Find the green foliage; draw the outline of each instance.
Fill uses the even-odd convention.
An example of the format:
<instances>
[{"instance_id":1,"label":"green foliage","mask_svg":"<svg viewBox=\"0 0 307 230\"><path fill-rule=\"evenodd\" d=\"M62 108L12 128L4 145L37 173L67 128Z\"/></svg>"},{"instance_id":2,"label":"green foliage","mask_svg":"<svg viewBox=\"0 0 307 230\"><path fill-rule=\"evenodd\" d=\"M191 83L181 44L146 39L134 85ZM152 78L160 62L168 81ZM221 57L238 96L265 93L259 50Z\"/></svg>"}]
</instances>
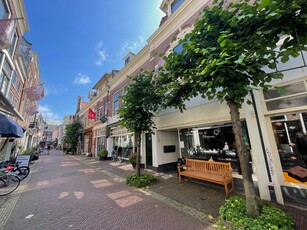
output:
<instances>
[{"instance_id":1,"label":"green foliage","mask_svg":"<svg viewBox=\"0 0 307 230\"><path fill-rule=\"evenodd\" d=\"M239 0L241 1L224 4L223 0L213 6L207 6L202 13L200 19L196 21L194 29L178 42L184 47L180 53L173 52L163 59L167 60L160 80L165 83L162 92L167 98L168 104L180 109L185 109L184 101L199 94L205 98L234 103L240 107L246 96L252 88L259 87L267 89L272 79L281 78L282 74L274 71L270 74L266 73L264 67L275 69L278 60L287 61L290 56L297 57L301 48L306 50L307 36L306 16L307 8L303 0L284 0L265 0L259 1ZM286 36L281 47L277 47L277 43L284 34ZM295 38L290 39L289 35Z\"/></svg>"},{"instance_id":2,"label":"green foliage","mask_svg":"<svg viewBox=\"0 0 307 230\"><path fill-rule=\"evenodd\" d=\"M147 174L145 173L139 176L138 176L134 173L130 174L129 174L126 179L126 184L132 186L139 188L145 187L155 182L157 178L150 174Z\"/></svg>"},{"instance_id":3,"label":"green foliage","mask_svg":"<svg viewBox=\"0 0 307 230\"><path fill-rule=\"evenodd\" d=\"M108 155L108 151L105 149L103 148L99 151L98 156L101 157L106 157Z\"/></svg>"},{"instance_id":4,"label":"green foliage","mask_svg":"<svg viewBox=\"0 0 307 230\"><path fill-rule=\"evenodd\" d=\"M247 215L246 208L246 200L237 196L233 196L226 201L225 205L221 206L219 212L221 217L229 222L233 224L236 229L241 227L243 229L256 229L254 230L263 229L277 229L290 230L294 229L294 224L290 217L285 212L275 207L267 205L269 204L260 205L260 215L256 217L252 217Z\"/></svg>"},{"instance_id":5,"label":"green foliage","mask_svg":"<svg viewBox=\"0 0 307 230\"><path fill-rule=\"evenodd\" d=\"M23 149L21 153L23 155L31 155L29 156L35 155L35 149L33 148L29 148L31 149Z\"/></svg>"},{"instance_id":6,"label":"green foliage","mask_svg":"<svg viewBox=\"0 0 307 230\"><path fill-rule=\"evenodd\" d=\"M248 161L248 153L244 141L242 128L239 123L240 117L239 110L250 91L259 88L266 90L270 87L269 83L274 79L280 79L283 75L275 70L278 61L284 62L288 60L290 56L295 57L299 55L300 50L306 50L307 38L307 25L306 21L307 5L305 0L264 0L256 1L246 0L230 1L223 0L214 2L213 6L206 6L196 22L192 31L179 40L179 44L182 44L182 52L172 52L164 58L167 63L160 69L158 79L160 87L159 91L163 97L163 107L172 107L176 109L185 110L185 102L199 95L206 99L224 102L229 106L239 159L241 164L242 174L245 181L244 186L247 202L246 208L249 215L257 215L258 211L252 179ZM266 68L272 69L271 73L267 73ZM278 42L283 43L278 47Z\"/></svg>"},{"instance_id":7,"label":"green foliage","mask_svg":"<svg viewBox=\"0 0 307 230\"><path fill-rule=\"evenodd\" d=\"M81 132L83 128L82 123L79 121L74 121L73 123L69 124L65 127L65 131L64 142L68 144L71 148L71 152L73 155L76 151L77 146L79 138L81 134Z\"/></svg>"},{"instance_id":8,"label":"green foliage","mask_svg":"<svg viewBox=\"0 0 307 230\"><path fill-rule=\"evenodd\" d=\"M161 97L156 94L154 85L153 80L153 72L143 71L140 74L133 78L130 78L131 82L126 87L126 94L122 97L123 103L118 111L118 115L120 120L121 125L126 128L132 132L140 133L145 132L151 132L155 126L153 119L158 108Z\"/></svg>"},{"instance_id":9,"label":"green foliage","mask_svg":"<svg viewBox=\"0 0 307 230\"><path fill-rule=\"evenodd\" d=\"M136 163L137 155L136 154L132 154L129 159L129 162L132 164Z\"/></svg>"}]
</instances>

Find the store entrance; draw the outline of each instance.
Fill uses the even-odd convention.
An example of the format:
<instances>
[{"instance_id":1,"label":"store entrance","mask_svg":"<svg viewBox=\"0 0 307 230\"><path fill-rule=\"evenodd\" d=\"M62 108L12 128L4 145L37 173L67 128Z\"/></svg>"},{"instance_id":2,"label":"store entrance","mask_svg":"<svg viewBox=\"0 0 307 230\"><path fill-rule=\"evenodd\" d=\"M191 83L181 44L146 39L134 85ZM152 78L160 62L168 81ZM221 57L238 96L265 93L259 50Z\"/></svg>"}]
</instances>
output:
<instances>
[{"instance_id":1,"label":"store entrance","mask_svg":"<svg viewBox=\"0 0 307 230\"><path fill-rule=\"evenodd\" d=\"M294 113L292 114L288 114L277 116L271 117L272 125L273 130L282 168L284 172L284 177L286 182L299 183L307 183L307 173L306 176L306 180L298 178L294 178L287 172L290 170L297 169L296 165L302 168L302 169L306 169L307 163L307 134L306 130L307 120L307 113Z\"/></svg>"}]
</instances>

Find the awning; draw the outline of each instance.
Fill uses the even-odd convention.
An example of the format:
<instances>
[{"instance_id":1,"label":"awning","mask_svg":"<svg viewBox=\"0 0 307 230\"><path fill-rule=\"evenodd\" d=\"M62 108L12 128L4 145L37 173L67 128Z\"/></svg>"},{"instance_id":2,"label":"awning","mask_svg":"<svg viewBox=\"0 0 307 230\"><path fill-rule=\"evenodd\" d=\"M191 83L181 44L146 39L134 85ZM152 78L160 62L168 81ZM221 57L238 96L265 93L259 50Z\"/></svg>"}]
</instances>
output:
<instances>
[{"instance_id":1,"label":"awning","mask_svg":"<svg viewBox=\"0 0 307 230\"><path fill-rule=\"evenodd\" d=\"M3 137L22 137L24 132L24 130L21 126L11 119L5 115L0 113L0 136Z\"/></svg>"},{"instance_id":2,"label":"awning","mask_svg":"<svg viewBox=\"0 0 307 230\"><path fill-rule=\"evenodd\" d=\"M11 104L2 92L0 90L0 111L2 112L18 118L18 119L23 120L22 116L18 113L18 112Z\"/></svg>"}]
</instances>

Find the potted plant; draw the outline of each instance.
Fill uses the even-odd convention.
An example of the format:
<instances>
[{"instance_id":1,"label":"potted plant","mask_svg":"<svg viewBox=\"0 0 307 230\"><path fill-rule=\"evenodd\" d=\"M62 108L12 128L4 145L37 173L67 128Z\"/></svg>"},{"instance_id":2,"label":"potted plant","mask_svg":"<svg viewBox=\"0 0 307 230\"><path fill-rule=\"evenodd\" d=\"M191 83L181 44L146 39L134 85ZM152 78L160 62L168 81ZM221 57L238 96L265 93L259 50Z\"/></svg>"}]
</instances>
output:
<instances>
[{"instance_id":1,"label":"potted plant","mask_svg":"<svg viewBox=\"0 0 307 230\"><path fill-rule=\"evenodd\" d=\"M137 155L136 154L132 154L129 159L129 161L132 165L135 170L136 164L136 159Z\"/></svg>"},{"instance_id":2,"label":"potted plant","mask_svg":"<svg viewBox=\"0 0 307 230\"><path fill-rule=\"evenodd\" d=\"M100 160L106 160L107 159L108 151L107 150L103 148L103 149L100 150L98 155Z\"/></svg>"}]
</instances>

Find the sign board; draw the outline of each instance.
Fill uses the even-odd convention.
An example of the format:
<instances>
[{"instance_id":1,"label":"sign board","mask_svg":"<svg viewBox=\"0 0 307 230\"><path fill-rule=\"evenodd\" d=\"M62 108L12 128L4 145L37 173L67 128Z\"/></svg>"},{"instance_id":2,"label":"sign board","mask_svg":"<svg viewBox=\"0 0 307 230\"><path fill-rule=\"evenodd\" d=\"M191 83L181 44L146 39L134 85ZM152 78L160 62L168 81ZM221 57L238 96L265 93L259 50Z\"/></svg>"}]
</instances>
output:
<instances>
[{"instance_id":1,"label":"sign board","mask_svg":"<svg viewBox=\"0 0 307 230\"><path fill-rule=\"evenodd\" d=\"M23 166L28 166L29 164L30 159L30 155L17 155L16 160L16 162L14 162L20 166L18 167Z\"/></svg>"}]
</instances>

